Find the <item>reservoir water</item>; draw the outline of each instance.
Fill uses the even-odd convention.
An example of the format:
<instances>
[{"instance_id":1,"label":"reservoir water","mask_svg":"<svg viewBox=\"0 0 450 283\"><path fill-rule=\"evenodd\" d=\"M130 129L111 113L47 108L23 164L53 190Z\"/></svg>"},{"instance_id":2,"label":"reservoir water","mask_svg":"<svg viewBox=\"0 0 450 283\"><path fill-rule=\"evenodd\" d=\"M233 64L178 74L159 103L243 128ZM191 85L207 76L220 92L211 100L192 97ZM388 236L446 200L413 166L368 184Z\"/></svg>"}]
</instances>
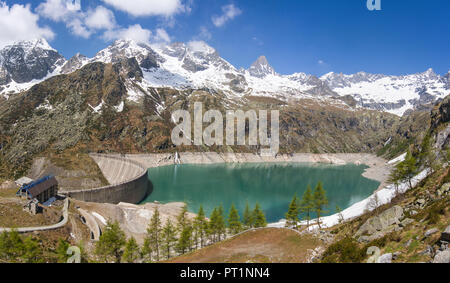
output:
<instances>
[{"instance_id":1,"label":"reservoir water","mask_svg":"<svg viewBox=\"0 0 450 283\"><path fill-rule=\"evenodd\" d=\"M157 201L162 203L177 202L187 202L191 212L197 212L202 204L208 216L215 207L223 205L227 217L229 208L234 204L242 215L247 202L253 208L258 202L266 214L267 222L276 222L285 217L289 204L296 192L300 198L309 184L313 189L320 180L323 184L330 202L327 215L336 213L336 205L344 209L368 197L376 190L380 183L361 176L367 166L346 165L342 166L297 163L273 164L228 164L206 165L174 165L149 169L149 178L153 185L153 192L143 203Z\"/></svg>"}]
</instances>

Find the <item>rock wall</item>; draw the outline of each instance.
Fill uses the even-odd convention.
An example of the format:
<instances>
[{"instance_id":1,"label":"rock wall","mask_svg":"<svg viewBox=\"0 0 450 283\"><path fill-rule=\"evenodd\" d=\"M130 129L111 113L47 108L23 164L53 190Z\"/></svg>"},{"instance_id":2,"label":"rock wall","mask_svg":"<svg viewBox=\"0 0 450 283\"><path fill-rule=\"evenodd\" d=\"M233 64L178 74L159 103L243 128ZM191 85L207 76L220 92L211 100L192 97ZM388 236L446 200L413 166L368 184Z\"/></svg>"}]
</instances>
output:
<instances>
[{"instance_id":1,"label":"rock wall","mask_svg":"<svg viewBox=\"0 0 450 283\"><path fill-rule=\"evenodd\" d=\"M121 202L132 203L139 203L151 192L152 188L151 184L148 179L147 168L135 161L122 157L119 155L115 156L109 155L91 154L90 156L94 159L100 168L104 175L111 185L104 187L87 190L75 190L63 192L66 196L79 200L89 202L106 203L117 204Z\"/></svg>"}]
</instances>

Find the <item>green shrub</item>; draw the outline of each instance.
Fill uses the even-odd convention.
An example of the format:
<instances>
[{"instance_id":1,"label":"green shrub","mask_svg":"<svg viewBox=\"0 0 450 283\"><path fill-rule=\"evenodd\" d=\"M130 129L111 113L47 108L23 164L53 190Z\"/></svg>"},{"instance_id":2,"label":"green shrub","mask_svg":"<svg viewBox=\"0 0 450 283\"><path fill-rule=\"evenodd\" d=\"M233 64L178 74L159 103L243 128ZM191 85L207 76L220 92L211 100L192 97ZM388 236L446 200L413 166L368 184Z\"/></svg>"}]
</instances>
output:
<instances>
[{"instance_id":1,"label":"green shrub","mask_svg":"<svg viewBox=\"0 0 450 283\"><path fill-rule=\"evenodd\" d=\"M353 238L347 237L335 243L328 247L326 251L324 252L322 262L325 263L362 263L366 256L365 249L361 249L356 241Z\"/></svg>"}]
</instances>

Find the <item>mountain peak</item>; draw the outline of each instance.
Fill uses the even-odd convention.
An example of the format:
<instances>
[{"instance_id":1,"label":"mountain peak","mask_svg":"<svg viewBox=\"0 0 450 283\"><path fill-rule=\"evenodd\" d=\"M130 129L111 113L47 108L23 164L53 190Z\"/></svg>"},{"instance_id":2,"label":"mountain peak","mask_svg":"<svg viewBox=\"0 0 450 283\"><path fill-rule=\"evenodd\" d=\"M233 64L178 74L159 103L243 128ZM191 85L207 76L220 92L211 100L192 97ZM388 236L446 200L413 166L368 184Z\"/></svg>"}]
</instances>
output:
<instances>
[{"instance_id":1,"label":"mountain peak","mask_svg":"<svg viewBox=\"0 0 450 283\"><path fill-rule=\"evenodd\" d=\"M189 50L195 53L200 53L211 54L216 53L216 51L213 47L209 46L206 42L202 41L190 41L187 45Z\"/></svg>"},{"instance_id":2,"label":"mountain peak","mask_svg":"<svg viewBox=\"0 0 450 283\"><path fill-rule=\"evenodd\" d=\"M257 77L262 78L268 75L276 75L276 73L274 69L269 63L266 57L264 56L260 56L251 66L249 70L250 75Z\"/></svg>"},{"instance_id":3,"label":"mountain peak","mask_svg":"<svg viewBox=\"0 0 450 283\"><path fill-rule=\"evenodd\" d=\"M16 46L23 48L25 51L30 50L36 49L49 50L57 52L55 49L50 46L46 39L42 38L37 38L39 39L17 41L12 44L6 46L5 48L7 49L13 47L18 47Z\"/></svg>"}]
</instances>

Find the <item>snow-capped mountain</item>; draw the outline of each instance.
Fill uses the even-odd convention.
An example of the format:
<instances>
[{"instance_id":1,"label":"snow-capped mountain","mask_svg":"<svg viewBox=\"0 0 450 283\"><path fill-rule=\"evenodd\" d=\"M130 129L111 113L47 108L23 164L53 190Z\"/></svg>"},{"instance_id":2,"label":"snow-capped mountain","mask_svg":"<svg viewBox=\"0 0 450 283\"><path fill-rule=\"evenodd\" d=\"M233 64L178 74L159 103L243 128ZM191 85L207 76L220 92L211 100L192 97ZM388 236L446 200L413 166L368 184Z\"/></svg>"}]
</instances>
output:
<instances>
[{"instance_id":1,"label":"snow-capped mountain","mask_svg":"<svg viewBox=\"0 0 450 283\"><path fill-rule=\"evenodd\" d=\"M250 67L248 71L252 76L260 78L263 78L269 75L276 75L276 73L274 69L268 62L266 57L264 56L260 56Z\"/></svg>"},{"instance_id":2,"label":"snow-capped mountain","mask_svg":"<svg viewBox=\"0 0 450 283\"><path fill-rule=\"evenodd\" d=\"M26 89L35 83L39 82L55 73L59 73L62 66L66 61L64 57L51 47L45 39L37 39L39 40L24 41L18 42L12 45L7 46L0 51L0 92L3 93L17 92Z\"/></svg>"},{"instance_id":3,"label":"snow-capped mountain","mask_svg":"<svg viewBox=\"0 0 450 283\"><path fill-rule=\"evenodd\" d=\"M187 43L174 43L167 45L150 45L127 40L118 40L106 48L100 51L92 58L77 54L67 61L43 39L34 41L22 42L7 47L0 51L0 94L7 98L11 93L23 91L35 84L54 75L71 73L92 62L117 63L124 59L136 58L142 73L142 79L126 82L130 98L135 101L146 93L142 91L150 87L165 87L179 89L206 89L220 91L231 97L256 96L266 96L284 100L304 98L344 97L352 99L357 106L389 112L402 116L406 111L425 104L431 103L449 94L450 86L450 72L442 77L434 73L431 69L423 73L404 76L388 76L380 74L370 74L362 72L351 75L330 73L320 77L303 73L288 75L278 75L265 56L260 57L247 69L238 69L221 57L215 49L200 40Z\"/></svg>"},{"instance_id":4,"label":"snow-capped mountain","mask_svg":"<svg viewBox=\"0 0 450 283\"><path fill-rule=\"evenodd\" d=\"M441 98L443 98L449 94L448 82L448 78L439 76L431 68L424 73L402 76L388 76L380 74L372 74L361 72L351 75L331 73L324 75L321 79L329 85L332 90L342 96L349 95L359 102L361 106L380 110L384 110L395 114L402 115L408 110L421 105L432 103Z\"/></svg>"},{"instance_id":5,"label":"snow-capped mountain","mask_svg":"<svg viewBox=\"0 0 450 283\"><path fill-rule=\"evenodd\" d=\"M61 71L62 74L66 74L71 73L81 68L85 65L89 63L90 59L87 57L79 53L78 53L75 55L70 59L62 66Z\"/></svg>"}]
</instances>

